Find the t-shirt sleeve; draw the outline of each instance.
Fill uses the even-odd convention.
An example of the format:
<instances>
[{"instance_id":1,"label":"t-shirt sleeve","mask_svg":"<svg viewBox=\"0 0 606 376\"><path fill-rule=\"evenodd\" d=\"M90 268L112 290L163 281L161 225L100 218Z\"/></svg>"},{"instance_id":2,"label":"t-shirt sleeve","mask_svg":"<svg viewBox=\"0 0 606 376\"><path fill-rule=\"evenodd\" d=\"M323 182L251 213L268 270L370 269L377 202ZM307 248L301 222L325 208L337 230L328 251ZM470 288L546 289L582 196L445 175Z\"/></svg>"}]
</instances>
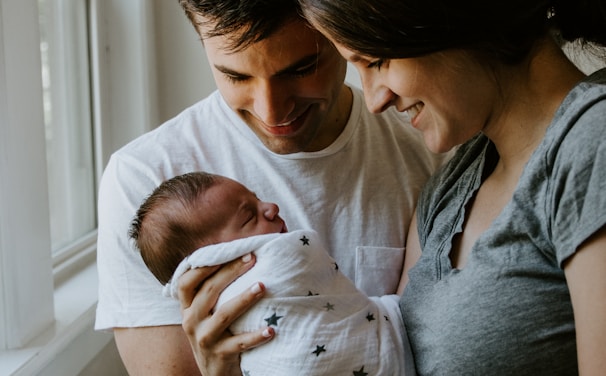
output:
<instances>
[{"instance_id":1,"label":"t-shirt sleeve","mask_svg":"<svg viewBox=\"0 0 606 376\"><path fill-rule=\"evenodd\" d=\"M551 188L552 212L551 227L553 243L560 266L577 250L579 246L598 230L603 227L606 220L606 102L603 99L582 112L565 138L556 154L554 165L554 178Z\"/></svg>"},{"instance_id":2,"label":"t-shirt sleeve","mask_svg":"<svg viewBox=\"0 0 606 376\"><path fill-rule=\"evenodd\" d=\"M139 206L145 197L150 193L160 181L155 181L152 174L146 173L147 169L144 165L114 155L110 160L101 180L98 203L98 218L99 216L97 263L99 282L99 293L95 329L104 330L119 327L136 327L180 324L181 320L178 301L163 296L161 283L148 271L138 251L128 236L129 226Z\"/></svg>"}]
</instances>

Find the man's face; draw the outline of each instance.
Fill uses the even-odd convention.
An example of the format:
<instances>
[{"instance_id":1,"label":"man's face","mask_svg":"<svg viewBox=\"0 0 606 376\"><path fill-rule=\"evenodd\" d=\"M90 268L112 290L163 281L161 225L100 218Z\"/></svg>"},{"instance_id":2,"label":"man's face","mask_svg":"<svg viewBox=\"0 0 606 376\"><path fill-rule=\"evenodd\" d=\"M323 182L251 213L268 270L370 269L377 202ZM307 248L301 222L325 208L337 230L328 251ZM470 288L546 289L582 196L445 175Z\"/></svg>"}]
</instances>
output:
<instances>
[{"instance_id":1,"label":"man's face","mask_svg":"<svg viewBox=\"0 0 606 376\"><path fill-rule=\"evenodd\" d=\"M288 23L270 36L241 50L229 50L230 36L221 36L205 39L204 44L208 59L218 88L227 103L251 129L269 150L280 154L287 154L305 151L319 151L330 145L340 134L348 119L351 103L349 90L343 86L346 69L346 63L330 43L320 34L303 21L296 20Z\"/></svg>"}]
</instances>

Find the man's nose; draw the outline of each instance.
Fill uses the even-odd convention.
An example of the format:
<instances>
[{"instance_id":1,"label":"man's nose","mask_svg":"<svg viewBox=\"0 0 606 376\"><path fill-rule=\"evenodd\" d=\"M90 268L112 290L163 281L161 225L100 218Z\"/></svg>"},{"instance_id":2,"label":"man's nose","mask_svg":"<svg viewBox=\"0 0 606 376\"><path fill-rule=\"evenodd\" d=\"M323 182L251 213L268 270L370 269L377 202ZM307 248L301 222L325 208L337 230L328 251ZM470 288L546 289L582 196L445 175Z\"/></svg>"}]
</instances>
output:
<instances>
[{"instance_id":1,"label":"man's nose","mask_svg":"<svg viewBox=\"0 0 606 376\"><path fill-rule=\"evenodd\" d=\"M288 89L287 85L269 81L260 83L254 92L254 109L256 117L264 123L271 126L279 125L292 120L288 117L294 111L295 103L291 98L291 94Z\"/></svg>"}]
</instances>

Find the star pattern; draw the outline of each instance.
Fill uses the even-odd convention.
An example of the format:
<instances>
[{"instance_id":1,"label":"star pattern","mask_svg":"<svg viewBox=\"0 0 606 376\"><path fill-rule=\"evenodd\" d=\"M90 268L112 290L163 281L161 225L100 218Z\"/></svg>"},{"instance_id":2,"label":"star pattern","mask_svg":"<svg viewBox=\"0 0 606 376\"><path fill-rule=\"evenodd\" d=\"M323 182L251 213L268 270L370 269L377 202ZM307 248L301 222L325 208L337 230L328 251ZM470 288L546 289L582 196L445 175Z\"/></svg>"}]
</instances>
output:
<instances>
[{"instance_id":1,"label":"star pattern","mask_svg":"<svg viewBox=\"0 0 606 376\"><path fill-rule=\"evenodd\" d=\"M278 316L275 311L272 315L264 319L268 326L278 326L278 321L285 316ZM316 345L315 349L311 353L317 357L319 357L322 353L327 352L326 345ZM352 370L354 376L367 376L370 374L365 371L365 364L361 368ZM321 307L326 311L335 311L335 303L327 302ZM310 240L305 234L299 239L304 246L310 246ZM368 312L365 318L369 322L376 321L375 316L373 312ZM332 266L335 271L339 271L339 266L333 259ZM251 376L251 370L242 370L244 376ZM311 291L313 290L308 290L308 296L316 296L320 294ZM389 321L389 317L384 316L385 320Z\"/></svg>"},{"instance_id":2,"label":"star pattern","mask_svg":"<svg viewBox=\"0 0 606 376\"><path fill-rule=\"evenodd\" d=\"M275 312L269 317L264 319L267 323L268 326L277 326L278 324L278 320L282 318L284 316L277 316Z\"/></svg>"},{"instance_id":3,"label":"star pattern","mask_svg":"<svg viewBox=\"0 0 606 376\"><path fill-rule=\"evenodd\" d=\"M317 356L319 356L322 352L326 352L325 345L317 345L316 348L317 349L311 352Z\"/></svg>"}]
</instances>

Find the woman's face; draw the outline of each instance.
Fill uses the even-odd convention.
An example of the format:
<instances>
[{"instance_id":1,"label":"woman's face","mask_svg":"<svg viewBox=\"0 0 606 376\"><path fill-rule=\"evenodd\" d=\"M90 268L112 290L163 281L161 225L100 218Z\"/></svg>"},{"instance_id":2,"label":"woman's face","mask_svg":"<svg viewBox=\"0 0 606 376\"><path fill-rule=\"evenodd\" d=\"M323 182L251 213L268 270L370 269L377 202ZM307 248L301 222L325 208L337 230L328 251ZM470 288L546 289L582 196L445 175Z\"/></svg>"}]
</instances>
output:
<instances>
[{"instance_id":1,"label":"woman's face","mask_svg":"<svg viewBox=\"0 0 606 376\"><path fill-rule=\"evenodd\" d=\"M480 66L477 61L460 51L447 51L416 58L383 60L367 56L362 56L336 43L338 50L345 59L355 66L360 74L367 105L370 111L374 113L382 112L393 105L398 111L408 113L413 127L423 132L426 145L433 152L444 152L466 141L484 129L490 120L497 93L496 86L488 68Z\"/></svg>"}]
</instances>

